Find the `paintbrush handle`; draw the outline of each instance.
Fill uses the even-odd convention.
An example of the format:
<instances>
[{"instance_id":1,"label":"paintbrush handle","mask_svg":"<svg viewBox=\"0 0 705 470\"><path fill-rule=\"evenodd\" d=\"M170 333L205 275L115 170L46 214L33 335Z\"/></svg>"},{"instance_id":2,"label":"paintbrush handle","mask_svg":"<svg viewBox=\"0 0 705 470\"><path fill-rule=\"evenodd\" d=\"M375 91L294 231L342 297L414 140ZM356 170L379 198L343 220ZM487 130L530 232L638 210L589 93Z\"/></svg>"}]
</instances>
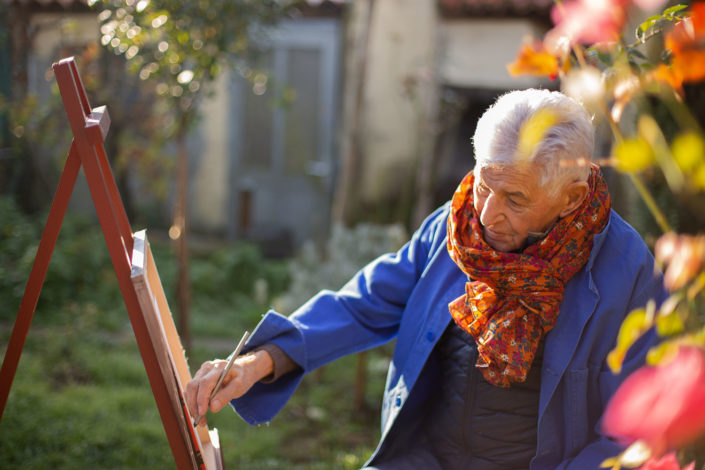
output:
<instances>
[{"instance_id":1,"label":"paintbrush handle","mask_svg":"<svg viewBox=\"0 0 705 470\"><path fill-rule=\"evenodd\" d=\"M231 369L236 359L240 354L250 334L246 330L237 346L230 356L227 364L220 374L219 378L211 392L209 396L209 404L215 395L219 390L225 378ZM204 415L199 415L193 420L193 424L195 427Z\"/></svg>"},{"instance_id":2,"label":"paintbrush handle","mask_svg":"<svg viewBox=\"0 0 705 470\"><path fill-rule=\"evenodd\" d=\"M249 336L249 332L246 331L238 344L236 348L232 353L225 368L222 371L220 376L209 397L209 402L219 390L225 378L231 369L236 359L239 355L246 341Z\"/></svg>"}]
</instances>

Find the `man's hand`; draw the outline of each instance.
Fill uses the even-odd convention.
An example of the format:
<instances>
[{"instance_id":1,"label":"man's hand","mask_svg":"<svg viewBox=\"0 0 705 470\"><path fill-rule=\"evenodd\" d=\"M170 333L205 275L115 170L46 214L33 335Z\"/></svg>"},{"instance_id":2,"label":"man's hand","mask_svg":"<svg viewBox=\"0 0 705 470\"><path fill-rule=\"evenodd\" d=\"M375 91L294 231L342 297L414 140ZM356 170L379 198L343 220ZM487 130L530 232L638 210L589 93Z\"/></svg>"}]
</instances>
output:
<instances>
[{"instance_id":1,"label":"man's hand","mask_svg":"<svg viewBox=\"0 0 705 470\"><path fill-rule=\"evenodd\" d=\"M242 396L257 382L273 372L273 360L267 351L259 350L253 353L237 358L227 375L224 379L220 389L209 403L209 397L227 363L225 360L218 360L208 361L203 364L186 387L185 394L186 403L192 416L205 416L210 405L211 411L218 412L231 400ZM200 419L199 425L204 423L204 418Z\"/></svg>"}]
</instances>

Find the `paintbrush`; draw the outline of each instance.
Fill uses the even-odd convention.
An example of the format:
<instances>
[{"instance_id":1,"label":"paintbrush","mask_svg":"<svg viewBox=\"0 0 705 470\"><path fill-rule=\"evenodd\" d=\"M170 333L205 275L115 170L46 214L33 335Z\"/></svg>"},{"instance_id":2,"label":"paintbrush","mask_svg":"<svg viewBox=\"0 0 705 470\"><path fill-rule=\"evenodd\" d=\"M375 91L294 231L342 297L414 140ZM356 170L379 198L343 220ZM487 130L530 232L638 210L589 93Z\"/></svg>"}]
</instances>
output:
<instances>
[{"instance_id":1,"label":"paintbrush","mask_svg":"<svg viewBox=\"0 0 705 470\"><path fill-rule=\"evenodd\" d=\"M209 397L209 404L215 395L219 390L225 378L234 364L235 360L239 355L243 347L249 336L249 332L246 330L237 346L234 350L229 357L228 362L224 369L223 369L219 378L215 386L212 390ZM197 426L197 424L201 419L204 415L198 415L193 422L193 427Z\"/></svg>"}]
</instances>

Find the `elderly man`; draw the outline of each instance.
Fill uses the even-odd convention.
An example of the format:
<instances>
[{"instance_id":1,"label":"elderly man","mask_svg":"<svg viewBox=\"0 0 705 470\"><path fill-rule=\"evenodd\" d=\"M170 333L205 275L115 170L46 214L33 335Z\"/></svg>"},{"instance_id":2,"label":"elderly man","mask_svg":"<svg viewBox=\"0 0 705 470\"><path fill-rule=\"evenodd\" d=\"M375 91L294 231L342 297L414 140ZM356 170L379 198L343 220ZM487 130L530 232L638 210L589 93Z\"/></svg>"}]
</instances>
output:
<instances>
[{"instance_id":1,"label":"elderly man","mask_svg":"<svg viewBox=\"0 0 705 470\"><path fill-rule=\"evenodd\" d=\"M291 396L303 375L339 357L373 347L396 338L395 352L389 368L382 409L381 440L368 464L370 469L594 469L606 458L618 454L617 446L599 433L598 421L608 400L622 378L611 373L605 363L625 314L654 298L662 301L665 292L649 251L636 232L610 209L610 196L599 168L589 162L593 149L594 130L589 115L577 102L557 92L526 90L504 94L480 119L474 137L476 168L462 180L451 201L432 213L400 251L380 257L363 269L338 292L322 291L288 318L270 311L258 326L247 346L249 353L238 359L225 387L208 403L208 398L224 361L205 362L187 388L187 404L194 415L221 409L228 401L249 424L270 421ZM625 373L634 369L644 358L646 343L640 342L625 360Z\"/></svg>"}]
</instances>

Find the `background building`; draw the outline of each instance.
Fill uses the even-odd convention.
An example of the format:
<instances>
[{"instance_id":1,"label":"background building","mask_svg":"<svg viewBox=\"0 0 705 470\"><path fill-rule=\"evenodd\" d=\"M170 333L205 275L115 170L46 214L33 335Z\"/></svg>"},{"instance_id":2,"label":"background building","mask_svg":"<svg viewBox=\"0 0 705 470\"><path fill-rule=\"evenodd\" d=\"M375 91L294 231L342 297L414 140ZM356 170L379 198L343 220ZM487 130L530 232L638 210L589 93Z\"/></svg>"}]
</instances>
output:
<instances>
[{"instance_id":1,"label":"background building","mask_svg":"<svg viewBox=\"0 0 705 470\"><path fill-rule=\"evenodd\" d=\"M357 0L353 2L312 1L295 11L296 15L273 28L260 45L263 51L251 62L221 75L211 98L202 104L202 119L190 139L190 223L194 232L228 238L257 240L273 255L289 254L307 240L325 240L333 223L351 225L361 221L384 223L402 222L412 229L429 211L449 198L461 177L473 166L471 139L477 118L498 95L508 90L533 86L552 87L556 84L528 77L512 77L505 71L525 37L541 38L549 27L550 0ZM45 100L53 86L50 64L83 45L99 42L98 15L81 0L4 0L3 7L11 16L3 60L21 74L0 80L0 84L24 82L27 92ZM121 188L124 198L132 202L145 186L132 182L129 167ZM92 98L93 105L107 104L109 111L127 99L122 96ZM74 206L81 207L87 197L75 197ZM167 220L170 212L168 201L161 210Z\"/></svg>"}]
</instances>

